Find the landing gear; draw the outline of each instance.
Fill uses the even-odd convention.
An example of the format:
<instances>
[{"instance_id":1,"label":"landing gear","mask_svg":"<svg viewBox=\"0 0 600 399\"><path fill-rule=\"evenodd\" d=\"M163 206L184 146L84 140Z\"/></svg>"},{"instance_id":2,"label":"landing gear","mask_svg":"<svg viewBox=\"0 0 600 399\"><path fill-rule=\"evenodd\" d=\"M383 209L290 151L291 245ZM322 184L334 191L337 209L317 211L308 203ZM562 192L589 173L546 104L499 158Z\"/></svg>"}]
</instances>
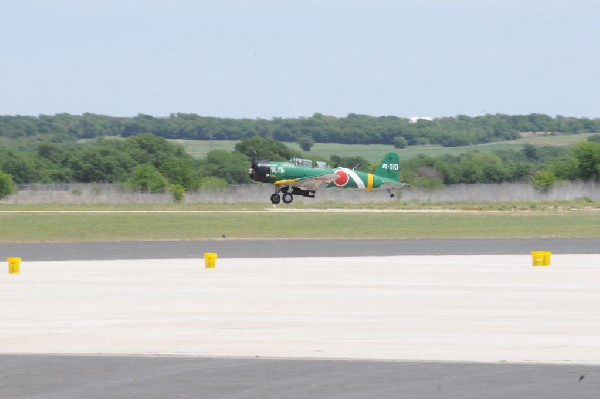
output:
<instances>
[{"instance_id":1,"label":"landing gear","mask_svg":"<svg viewBox=\"0 0 600 399\"><path fill-rule=\"evenodd\" d=\"M295 194L294 190L293 188L292 192L288 192L289 188L288 186L285 186L281 187L276 187L275 192L275 193L271 195L270 199L273 204L279 204L282 199L283 203L288 204L292 202L293 200L293 194Z\"/></svg>"},{"instance_id":2,"label":"landing gear","mask_svg":"<svg viewBox=\"0 0 600 399\"><path fill-rule=\"evenodd\" d=\"M283 187L278 187L275 189L275 193L271 195L270 199L273 204L279 204L282 199L284 204L288 204L292 202L293 200L293 191L292 193L288 192L289 188L289 187L285 186ZM281 192L281 197L280 195Z\"/></svg>"},{"instance_id":3,"label":"landing gear","mask_svg":"<svg viewBox=\"0 0 600 399\"><path fill-rule=\"evenodd\" d=\"M275 193L271 195L270 199L273 204L279 204L281 200L285 204L289 204L293 201L294 195L299 195L310 198L315 198L315 191L311 190L303 189L295 187L284 186L282 187L276 187Z\"/></svg>"}]
</instances>

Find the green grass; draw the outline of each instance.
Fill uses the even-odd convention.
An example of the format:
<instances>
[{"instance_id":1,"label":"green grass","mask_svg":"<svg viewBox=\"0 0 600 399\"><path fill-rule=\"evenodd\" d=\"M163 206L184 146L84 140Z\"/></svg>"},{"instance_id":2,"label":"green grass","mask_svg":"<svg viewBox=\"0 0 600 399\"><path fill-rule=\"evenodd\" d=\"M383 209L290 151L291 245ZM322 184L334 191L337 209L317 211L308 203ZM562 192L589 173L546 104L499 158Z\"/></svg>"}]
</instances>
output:
<instances>
[{"instance_id":1,"label":"green grass","mask_svg":"<svg viewBox=\"0 0 600 399\"><path fill-rule=\"evenodd\" d=\"M600 212L590 211L558 212L484 212L402 213L395 212L367 213L316 212L302 213L276 212L265 211L257 213L222 212L128 213L42 213L14 212L0 212L0 242L81 241L166 240L218 239L225 235L229 238L383 238L391 239L410 238L511 237L600 237Z\"/></svg>"},{"instance_id":2,"label":"green grass","mask_svg":"<svg viewBox=\"0 0 600 399\"><path fill-rule=\"evenodd\" d=\"M518 150L522 149L524 144L568 146L585 140L592 134L586 133L580 134L547 136L543 135L529 136L518 140L506 141L494 143L459 147L443 147L435 145L412 146L401 150L395 149L392 145L374 144L365 145L357 144L316 143L307 156L316 156L328 159L333 155L346 157L355 156L360 156L373 163L379 162L385 153L391 151L397 151L401 158L405 160L413 158L421 154L432 157L447 155L458 155L470 151L487 151L513 149ZM183 145L188 153L198 158L204 158L209 151L216 149L223 149L229 151L233 151L236 141L227 140L223 141L210 140L206 141L188 140L171 140ZM300 151L300 147L295 143L284 143L294 150Z\"/></svg>"}]
</instances>

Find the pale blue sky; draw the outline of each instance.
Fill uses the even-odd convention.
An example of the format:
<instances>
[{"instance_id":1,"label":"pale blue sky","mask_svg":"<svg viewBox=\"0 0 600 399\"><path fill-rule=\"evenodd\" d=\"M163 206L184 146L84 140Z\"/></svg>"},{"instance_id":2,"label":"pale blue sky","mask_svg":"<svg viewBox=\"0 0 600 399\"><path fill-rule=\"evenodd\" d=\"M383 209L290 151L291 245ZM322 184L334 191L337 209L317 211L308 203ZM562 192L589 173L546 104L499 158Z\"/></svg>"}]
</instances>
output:
<instances>
[{"instance_id":1,"label":"pale blue sky","mask_svg":"<svg viewBox=\"0 0 600 399\"><path fill-rule=\"evenodd\" d=\"M341 117L351 113L375 115L428 116L482 115L488 113L526 114L535 112L553 115L600 117L600 0L543 1L539 0L198 0L0 0L0 115L29 115L90 112L118 116L133 116L139 113L164 116L181 111L209 116L262 118L309 116L317 112Z\"/></svg>"}]
</instances>

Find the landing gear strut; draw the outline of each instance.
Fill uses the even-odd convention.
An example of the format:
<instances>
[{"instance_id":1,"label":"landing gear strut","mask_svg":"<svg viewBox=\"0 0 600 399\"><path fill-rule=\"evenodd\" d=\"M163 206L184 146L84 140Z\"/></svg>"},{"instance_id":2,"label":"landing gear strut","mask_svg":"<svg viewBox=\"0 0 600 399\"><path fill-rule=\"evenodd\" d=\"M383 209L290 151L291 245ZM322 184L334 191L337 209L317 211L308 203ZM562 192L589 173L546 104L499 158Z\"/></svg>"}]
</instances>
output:
<instances>
[{"instance_id":1,"label":"landing gear strut","mask_svg":"<svg viewBox=\"0 0 600 399\"><path fill-rule=\"evenodd\" d=\"M270 199L273 204L279 204L281 200L284 204L289 204L293 201L294 195L299 195L310 198L315 198L315 191L311 190L303 189L295 187L290 188L289 186L285 186L281 187L275 187L275 193L271 195Z\"/></svg>"}]
</instances>

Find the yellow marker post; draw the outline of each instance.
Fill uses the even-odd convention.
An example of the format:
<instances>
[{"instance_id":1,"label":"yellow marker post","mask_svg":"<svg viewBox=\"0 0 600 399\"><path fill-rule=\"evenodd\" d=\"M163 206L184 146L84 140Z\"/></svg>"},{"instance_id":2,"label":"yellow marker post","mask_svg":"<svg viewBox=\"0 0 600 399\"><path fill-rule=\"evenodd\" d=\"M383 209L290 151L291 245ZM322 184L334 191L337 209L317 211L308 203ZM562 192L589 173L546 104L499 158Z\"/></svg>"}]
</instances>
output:
<instances>
[{"instance_id":1,"label":"yellow marker post","mask_svg":"<svg viewBox=\"0 0 600 399\"><path fill-rule=\"evenodd\" d=\"M215 268L216 266L217 253L204 253L205 267L208 268Z\"/></svg>"},{"instance_id":2,"label":"yellow marker post","mask_svg":"<svg viewBox=\"0 0 600 399\"><path fill-rule=\"evenodd\" d=\"M9 274L19 274L20 272L20 268L21 258L15 257L9 257L8 259L7 257L8 264Z\"/></svg>"},{"instance_id":3,"label":"yellow marker post","mask_svg":"<svg viewBox=\"0 0 600 399\"><path fill-rule=\"evenodd\" d=\"M551 252L545 251L531 251L533 266L550 266L551 262Z\"/></svg>"}]
</instances>

